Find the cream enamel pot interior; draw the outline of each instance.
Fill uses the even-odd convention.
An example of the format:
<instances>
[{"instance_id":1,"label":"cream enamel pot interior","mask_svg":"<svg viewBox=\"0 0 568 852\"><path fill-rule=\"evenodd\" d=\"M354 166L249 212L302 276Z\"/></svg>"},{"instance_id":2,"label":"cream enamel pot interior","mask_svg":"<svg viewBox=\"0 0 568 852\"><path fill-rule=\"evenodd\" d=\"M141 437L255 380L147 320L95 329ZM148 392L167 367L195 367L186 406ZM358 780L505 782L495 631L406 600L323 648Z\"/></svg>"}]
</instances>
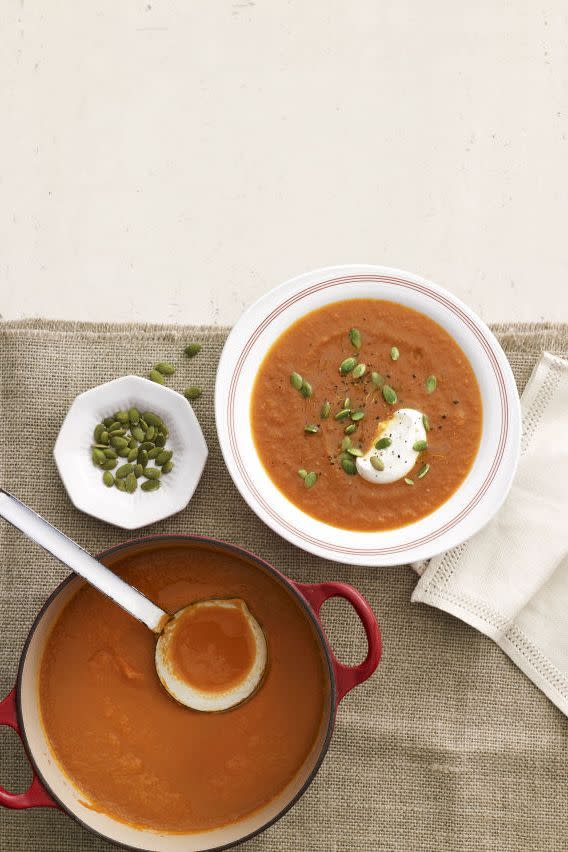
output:
<instances>
[{"instance_id":1,"label":"cream enamel pot interior","mask_svg":"<svg viewBox=\"0 0 568 852\"><path fill-rule=\"evenodd\" d=\"M284 814L299 798L314 778L329 746L338 704L347 692L370 677L378 665L381 654L381 637L376 618L367 601L351 586L341 583L302 584L293 582L260 558L236 546L209 538L193 536L156 536L125 543L106 551L98 557L111 569L114 560L125 554L151 549L161 542L182 541L197 547L222 550L249 561L287 589L298 601L305 615L313 624L328 676L326 707L317 741L297 775L275 799L240 821L210 831L184 834L171 834L146 830L131 826L90 808L84 803L82 794L62 771L53 756L42 725L38 697L38 673L46 640L62 609L84 581L76 576L69 577L55 590L39 613L30 631L21 655L16 686L0 704L0 724L12 727L20 736L34 772L33 782L26 793L14 794L0 788L0 805L10 808L53 807L62 809L91 831L128 848L162 852L200 852L230 847L262 831ZM331 597L342 597L351 603L363 625L368 643L367 656L358 666L347 666L338 661L331 650L319 619L319 612L323 603Z\"/></svg>"}]
</instances>

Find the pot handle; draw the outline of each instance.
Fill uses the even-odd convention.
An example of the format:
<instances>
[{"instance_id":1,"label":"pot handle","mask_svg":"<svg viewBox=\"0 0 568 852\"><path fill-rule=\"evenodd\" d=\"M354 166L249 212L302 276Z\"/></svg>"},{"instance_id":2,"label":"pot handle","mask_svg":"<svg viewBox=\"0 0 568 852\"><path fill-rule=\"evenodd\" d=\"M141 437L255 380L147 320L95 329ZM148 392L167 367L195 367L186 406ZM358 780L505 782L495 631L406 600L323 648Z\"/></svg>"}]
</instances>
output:
<instances>
[{"instance_id":1,"label":"pot handle","mask_svg":"<svg viewBox=\"0 0 568 852\"><path fill-rule=\"evenodd\" d=\"M58 808L60 807L49 795L34 772L32 784L26 792L18 794L14 794L0 787L0 805L12 809L24 809L41 806ZM14 688L0 704L0 725L11 727L18 735L22 739L17 717L16 704L16 689Z\"/></svg>"},{"instance_id":2,"label":"pot handle","mask_svg":"<svg viewBox=\"0 0 568 852\"><path fill-rule=\"evenodd\" d=\"M354 608L363 625L367 639L368 651L366 658L359 664L355 666L349 666L340 662L330 650L335 677L337 698L338 702L352 689L370 677L376 669L381 658L382 646L380 629L375 615L369 603L354 587L342 582L326 582L317 584L294 583L319 620L321 605L327 600L334 597L340 597L346 599Z\"/></svg>"}]
</instances>

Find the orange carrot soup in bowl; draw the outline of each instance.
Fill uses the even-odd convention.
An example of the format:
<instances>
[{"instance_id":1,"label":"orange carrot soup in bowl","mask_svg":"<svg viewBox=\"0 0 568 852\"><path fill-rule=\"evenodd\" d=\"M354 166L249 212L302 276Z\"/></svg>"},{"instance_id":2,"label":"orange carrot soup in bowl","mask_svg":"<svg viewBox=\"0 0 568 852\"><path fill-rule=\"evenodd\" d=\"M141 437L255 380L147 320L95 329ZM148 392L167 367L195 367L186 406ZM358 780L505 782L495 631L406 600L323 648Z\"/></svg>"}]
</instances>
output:
<instances>
[{"instance_id":1,"label":"orange carrot soup in bowl","mask_svg":"<svg viewBox=\"0 0 568 852\"><path fill-rule=\"evenodd\" d=\"M417 275L383 267L355 265L313 271L283 284L252 305L229 334L218 368L215 403L218 436L229 474L251 508L270 527L296 545L319 556L353 564L394 565L427 558L465 541L492 517L508 493L517 464L520 444L520 407L517 389L506 356L490 330L470 309L447 291Z\"/></svg>"}]
</instances>

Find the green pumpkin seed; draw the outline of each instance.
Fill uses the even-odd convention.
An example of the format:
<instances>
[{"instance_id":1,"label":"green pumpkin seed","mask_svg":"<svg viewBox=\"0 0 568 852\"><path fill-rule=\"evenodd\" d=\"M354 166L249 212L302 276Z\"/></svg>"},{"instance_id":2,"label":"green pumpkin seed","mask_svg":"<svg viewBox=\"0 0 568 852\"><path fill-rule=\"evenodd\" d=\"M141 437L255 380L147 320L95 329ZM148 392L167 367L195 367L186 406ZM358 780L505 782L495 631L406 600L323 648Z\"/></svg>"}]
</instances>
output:
<instances>
[{"instance_id":1,"label":"green pumpkin seed","mask_svg":"<svg viewBox=\"0 0 568 852\"><path fill-rule=\"evenodd\" d=\"M104 444L96 444L96 443L92 445L91 446L92 449L96 448L97 449L102 449L104 452L104 450L106 447L106 445Z\"/></svg>"},{"instance_id":2,"label":"green pumpkin seed","mask_svg":"<svg viewBox=\"0 0 568 852\"><path fill-rule=\"evenodd\" d=\"M160 434L167 438L169 434L169 430L168 429L164 423L162 423L157 427L158 429Z\"/></svg>"},{"instance_id":3,"label":"green pumpkin seed","mask_svg":"<svg viewBox=\"0 0 568 852\"><path fill-rule=\"evenodd\" d=\"M376 455L370 456L370 462L373 468L378 471L384 471L384 463L382 459Z\"/></svg>"},{"instance_id":4,"label":"green pumpkin seed","mask_svg":"<svg viewBox=\"0 0 568 852\"><path fill-rule=\"evenodd\" d=\"M110 443L116 450L124 448L128 445L128 441L124 437L118 436L112 436L110 439Z\"/></svg>"},{"instance_id":5,"label":"green pumpkin seed","mask_svg":"<svg viewBox=\"0 0 568 852\"><path fill-rule=\"evenodd\" d=\"M174 463L171 461L167 461L162 467L162 473L165 474L170 473L174 466Z\"/></svg>"},{"instance_id":6,"label":"green pumpkin seed","mask_svg":"<svg viewBox=\"0 0 568 852\"><path fill-rule=\"evenodd\" d=\"M351 439L347 436L342 439L341 446L341 450L345 451L349 449L351 447L352 443Z\"/></svg>"},{"instance_id":7,"label":"green pumpkin seed","mask_svg":"<svg viewBox=\"0 0 568 852\"><path fill-rule=\"evenodd\" d=\"M307 380L303 380L302 385L300 391L302 395L306 398L311 398L313 394L313 390L311 384Z\"/></svg>"},{"instance_id":8,"label":"green pumpkin seed","mask_svg":"<svg viewBox=\"0 0 568 852\"><path fill-rule=\"evenodd\" d=\"M138 478L143 475L143 466L141 463L137 463L134 467L133 471L134 475Z\"/></svg>"},{"instance_id":9,"label":"green pumpkin seed","mask_svg":"<svg viewBox=\"0 0 568 852\"><path fill-rule=\"evenodd\" d=\"M153 442L155 437L157 433L156 427L150 425L145 435L145 442Z\"/></svg>"},{"instance_id":10,"label":"green pumpkin seed","mask_svg":"<svg viewBox=\"0 0 568 852\"><path fill-rule=\"evenodd\" d=\"M104 430L104 426L102 423L98 423L93 432L95 443L99 443L100 441L100 437Z\"/></svg>"},{"instance_id":11,"label":"green pumpkin seed","mask_svg":"<svg viewBox=\"0 0 568 852\"><path fill-rule=\"evenodd\" d=\"M116 420L116 416L115 416L112 423L109 428L109 434L117 430L124 429L124 425L120 421Z\"/></svg>"},{"instance_id":12,"label":"green pumpkin seed","mask_svg":"<svg viewBox=\"0 0 568 852\"><path fill-rule=\"evenodd\" d=\"M191 358L196 356L200 352L202 348L201 344L197 343L191 343L185 347L184 352L187 356Z\"/></svg>"},{"instance_id":13,"label":"green pumpkin seed","mask_svg":"<svg viewBox=\"0 0 568 852\"><path fill-rule=\"evenodd\" d=\"M114 476L109 472L111 471L105 471L102 478L103 482L107 487L112 487L114 484L114 480L115 482Z\"/></svg>"},{"instance_id":14,"label":"green pumpkin seed","mask_svg":"<svg viewBox=\"0 0 568 852\"><path fill-rule=\"evenodd\" d=\"M155 491L159 489L161 485L160 481L156 479L150 479L143 482L140 486L141 490L148 492L151 491Z\"/></svg>"},{"instance_id":15,"label":"green pumpkin seed","mask_svg":"<svg viewBox=\"0 0 568 852\"><path fill-rule=\"evenodd\" d=\"M350 397L346 397L343 402L341 408L344 409L351 409L351 401Z\"/></svg>"},{"instance_id":16,"label":"green pumpkin seed","mask_svg":"<svg viewBox=\"0 0 568 852\"><path fill-rule=\"evenodd\" d=\"M384 383L384 379L382 375L380 373L373 371L371 374L371 379L373 383L377 388L381 388L382 387Z\"/></svg>"},{"instance_id":17,"label":"green pumpkin seed","mask_svg":"<svg viewBox=\"0 0 568 852\"><path fill-rule=\"evenodd\" d=\"M156 460L156 464L160 466L164 465L165 463L170 461L173 455L173 451L162 451L157 455Z\"/></svg>"},{"instance_id":18,"label":"green pumpkin seed","mask_svg":"<svg viewBox=\"0 0 568 852\"><path fill-rule=\"evenodd\" d=\"M132 435L137 441L141 442L145 442L145 431L139 426L134 426L131 430Z\"/></svg>"},{"instance_id":19,"label":"green pumpkin seed","mask_svg":"<svg viewBox=\"0 0 568 852\"><path fill-rule=\"evenodd\" d=\"M431 466L427 463L425 463L421 468L417 475L419 479L423 478L428 472Z\"/></svg>"},{"instance_id":20,"label":"green pumpkin seed","mask_svg":"<svg viewBox=\"0 0 568 852\"><path fill-rule=\"evenodd\" d=\"M375 448L379 450L384 449L388 447L392 444L392 439L388 437L383 437L378 440L375 444Z\"/></svg>"},{"instance_id":21,"label":"green pumpkin seed","mask_svg":"<svg viewBox=\"0 0 568 852\"><path fill-rule=\"evenodd\" d=\"M122 458L127 458L130 452L130 448L126 447L124 448L117 449L117 455Z\"/></svg>"},{"instance_id":22,"label":"green pumpkin seed","mask_svg":"<svg viewBox=\"0 0 568 852\"><path fill-rule=\"evenodd\" d=\"M192 386L184 389L184 396L189 400L194 400L198 398L202 395L202 389L196 386Z\"/></svg>"},{"instance_id":23,"label":"green pumpkin seed","mask_svg":"<svg viewBox=\"0 0 568 852\"><path fill-rule=\"evenodd\" d=\"M132 471L126 478L126 489L128 493L132 493L136 490L138 486L137 479L134 473Z\"/></svg>"},{"instance_id":24,"label":"green pumpkin seed","mask_svg":"<svg viewBox=\"0 0 568 852\"><path fill-rule=\"evenodd\" d=\"M397 361L399 358L400 352L399 354L399 349L395 346L393 346L390 351L390 356L393 361Z\"/></svg>"},{"instance_id":25,"label":"green pumpkin seed","mask_svg":"<svg viewBox=\"0 0 568 852\"><path fill-rule=\"evenodd\" d=\"M293 372L290 376L290 382L293 388L299 391L302 387L303 379L301 375L297 372Z\"/></svg>"},{"instance_id":26,"label":"green pumpkin seed","mask_svg":"<svg viewBox=\"0 0 568 852\"><path fill-rule=\"evenodd\" d=\"M426 450L427 450L427 441L423 440L417 440L413 445L413 450L416 452L422 452Z\"/></svg>"},{"instance_id":27,"label":"green pumpkin seed","mask_svg":"<svg viewBox=\"0 0 568 852\"><path fill-rule=\"evenodd\" d=\"M101 449L93 448L91 456L93 463L98 465L104 463L106 458L104 453Z\"/></svg>"},{"instance_id":28,"label":"green pumpkin seed","mask_svg":"<svg viewBox=\"0 0 568 852\"><path fill-rule=\"evenodd\" d=\"M147 465L148 459L148 452L145 450L139 448L138 450L138 454L137 458L138 464L144 467Z\"/></svg>"},{"instance_id":29,"label":"green pumpkin seed","mask_svg":"<svg viewBox=\"0 0 568 852\"><path fill-rule=\"evenodd\" d=\"M393 388L385 384L382 389L383 396L385 400L388 404L393 405L397 403L397 397L396 393Z\"/></svg>"},{"instance_id":30,"label":"green pumpkin seed","mask_svg":"<svg viewBox=\"0 0 568 852\"><path fill-rule=\"evenodd\" d=\"M349 333L349 337L352 344L358 351L361 347L362 343L362 339L361 332L356 328L352 328Z\"/></svg>"},{"instance_id":31,"label":"green pumpkin seed","mask_svg":"<svg viewBox=\"0 0 568 852\"><path fill-rule=\"evenodd\" d=\"M158 427L164 424L161 419L158 415L151 411L147 411L143 413L142 418L145 422L147 426L151 426Z\"/></svg>"},{"instance_id":32,"label":"green pumpkin seed","mask_svg":"<svg viewBox=\"0 0 568 852\"><path fill-rule=\"evenodd\" d=\"M133 449L138 448L139 444L139 443L135 438L131 437L129 440L128 445L129 449Z\"/></svg>"},{"instance_id":33,"label":"green pumpkin seed","mask_svg":"<svg viewBox=\"0 0 568 852\"><path fill-rule=\"evenodd\" d=\"M148 441L146 441L139 445L139 451L148 451L153 450L155 446L154 442Z\"/></svg>"},{"instance_id":34,"label":"green pumpkin seed","mask_svg":"<svg viewBox=\"0 0 568 852\"><path fill-rule=\"evenodd\" d=\"M317 473L313 472L308 472L304 480L304 484L307 489L311 488L316 483L317 479Z\"/></svg>"},{"instance_id":35,"label":"green pumpkin seed","mask_svg":"<svg viewBox=\"0 0 568 852\"><path fill-rule=\"evenodd\" d=\"M167 437L162 434L158 434L160 435L157 435L154 442L156 446L162 448L164 447L166 442L166 438Z\"/></svg>"},{"instance_id":36,"label":"green pumpkin seed","mask_svg":"<svg viewBox=\"0 0 568 852\"><path fill-rule=\"evenodd\" d=\"M114 484L117 489L122 492L126 492L126 484L125 479L116 479L115 477L115 481Z\"/></svg>"},{"instance_id":37,"label":"green pumpkin seed","mask_svg":"<svg viewBox=\"0 0 568 852\"><path fill-rule=\"evenodd\" d=\"M320 411L320 415L322 419L327 419L329 416L331 410L331 406L330 402L326 400L323 404Z\"/></svg>"},{"instance_id":38,"label":"green pumpkin seed","mask_svg":"<svg viewBox=\"0 0 568 852\"><path fill-rule=\"evenodd\" d=\"M126 435L127 432L128 431L122 428L117 428L115 429L111 429L109 433L109 437L113 437L120 436L122 437Z\"/></svg>"},{"instance_id":39,"label":"green pumpkin seed","mask_svg":"<svg viewBox=\"0 0 568 852\"><path fill-rule=\"evenodd\" d=\"M351 409L348 408L344 408L338 412L334 415L334 419L336 420L340 420L345 419L349 417L351 413Z\"/></svg>"},{"instance_id":40,"label":"green pumpkin seed","mask_svg":"<svg viewBox=\"0 0 568 852\"><path fill-rule=\"evenodd\" d=\"M362 420L365 416L365 412L360 410L358 410L351 413L351 420L356 422Z\"/></svg>"},{"instance_id":41,"label":"green pumpkin seed","mask_svg":"<svg viewBox=\"0 0 568 852\"><path fill-rule=\"evenodd\" d=\"M362 457L364 454L362 450L358 448L354 447L350 447L347 451L349 454L355 457Z\"/></svg>"},{"instance_id":42,"label":"green pumpkin seed","mask_svg":"<svg viewBox=\"0 0 568 852\"><path fill-rule=\"evenodd\" d=\"M148 451L147 456L148 454L148 459L155 459L160 454L161 450L162 449L158 447L154 447L154 448Z\"/></svg>"},{"instance_id":43,"label":"green pumpkin seed","mask_svg":"<svg viewBox=\"0 0 568 852\"><path fill-rule=\"evenodd\" d=\"M175 371L175 366L168 362L158 362L153 368L162 374L162 375L166 376L170 376L174 375Z\"/></svg>"},{"instance_id":44,"label":"green pumpkin seed","mask_svg":"<svg viewBox=\"0 0 568 852\"><path fill-rule=\"evenodd\" d=\"M115 413L115 420L122 424L125 424L129 422L129 416L127 411L122 410Z\"/></svg>"},{"instance_id":45,"label":"green pumpkin seed","mask_svg":"<svg viewBox=\"0 0 568 852\"><path fill-rule=\"evenodd\" d=\"M350 356L352 357L348 357L342 361L339 367L339 371L343 376L354 370L357 363L357 358Z\"/></svg>"},{"instance_id":46,"label":"green pumpkin seed","mask_svg":"<svg viewBox=\"0 0 568 852\"><path fill-rule=\"evenodd\" d=\"M131 463L127 463L120 466L117 470L115 476L119 479L126 478L133 470L133 466Z\"/></svg>"},{"instance_id":47,"label":"green pumpkin seed","mask_svg":"<svg viewBox=\"0 0 568 852\"><path fill-rule=\"evenodd\" d=\"M159 479L161 475L161 470L156 467L146 467L143 471L143 475L148 479Z\"/></svg>"},{"instance_id":48,"label":"green pumpkin seed","mask_svg":"<svg viewBox=\"0 0 568 852\"><path fill-rule=\"evenodd\" d=\"M128 462L133 462L137 459L138 455L138 451L137 447L135 447L131 449L130 450L126 458L127 458Z\"/></svg>"},{"instance_id":49,"label":"green pumpkin seed","mask_svg":"<svg viewBox=\"0 0 568 852\"><path fill-rule=\"evenodd\" d=\"M343 458L341 461L341 465L345 473L349 475L357 475L357 470L356 463L353 459Z\"/></svg>"},{"instance_id":50,"label":"green pumpkin seed","mask_svg":"<svg viewBox=\"0 0 568 852\"><path fill-rule=\"evenodd\" d=\"M409 477L405 477L404 480L405 484L413 486L414 485L414 481L410 478Z\"/></svg>"},{"instance_id":51,"label":"green pumpkin seed","mask_svg":"<svg viewBox=\"0 0 568 852\"><path fill-rule=\"evenodd\" d=\"M105 427L109 428L114 421L114 417L108 417L103 419L103 423Z\"/></svg>"},{"instance_id":52,"label":"green pumpkin seed","mask_svg":"<svg viewBox=\"0 0 568 852\"><path fill-rule=\"evenodd\" d=\"M357 428L357 424L355 423L351 423L345 427L344 432L345 435L349 435L353 434L356 430Z\"/></svg>"},{"instance_id":53,"label":"green pumpkin seed","mask_svg":"<svg viewBox=\"0 0 568 852\"><path fill-rule=\"evenodd\" d=\"M435 375L430 375L426 380L425 385L427 393L430 394L436 390L437 386L437 379Z\"/></svg>"},{"instance_id":54,"label":"green pumpkin seed","mask_svg":"<svg viewBox=\"0 0 568 852\"><path fill-rule=\"evenodd\" d=\"M308 471L302 468L298 470L298 475L299 475L301 479L305 479L308 474Z\"/></svg>"},{"instance_id":55,"label":"green pumpkin seed","mask_svg":"<svg viewBox=\"0 0 568 852\"><path fill-rule=\"evenodd\" d=\"M109 443L109 433L106 429L101 433L100 437L99 442L106 445Z\"/></svg>"},{"instance_id":56,"label":"green pumpkin seed","mask_svg":"<svg viewBox=\"0 0 568 852\"><path fill-rule=\"evenodd\" d=\"M111 470L115 468L118 463L118 459L105 459L105 461L99 466L104 470Z\"/></svg>"},{"instance_id":57,"label":"green pumpkin seed","mask_svg":"<svg viewBox=\"0 0 568 852\"><path fill-rule=\"evenodd\" d=\"M117 454L113 449L109 448L105 448L104 453L105 457L108 459L115 459L117 458Z\"/></svg>"},{"instance_id":58,"label":"green pumpkin seed","mask_svg":"<svg viewBox=\"0 0 568 852\"><path fill-rule=\"evenodd\" d=\"M431 428L428 416L425 413L422 417L422 420L425 431L429 432Z\"/></svg>"},{"instance_id":59,"label":"green pumpkin seed","mask_svg":"<svg viewBox=\"0 0 568 852\"><path fill-rule=\"evenodd\" d=\"M357 364L352 373L353 378L356 379L361 378L364 374L366 370L366 365L362 363L358 363L360 364Z\"/></svg>"},{"instance_id":60,"label":"green pumpkin seed","mask_svg":"<svg viewBox=\"0 0 568 852\"><path fill-rule=\"evenodd\" d=\"M135 407L131 407L128 412L129 421L131 426L135 426L139 423L140 415L139 411Z\"/></svg>"},{"instance_id":61,"label":"green pumpkin seed","mask_svg":"<svg viewBox=\"0 0 568 852\"><path fill-rule=\"evenodd\" d=\"M162 374L156 369L151 369L148 374L148 378L152 381L159 384L164 384L165 380Z\"/></svg>"},{"instance_id":62,"label":"green pumpkin seed","mask_svg":"<svg viewBox=\"0 0 568 852\"><path fill-rule=\"evenodd\" d=\"M145 433L148 429L150 424L149 424L141 417L138 424L143 431Z\"/></svg>"},{"instance_id":63,"label":"green pumpkin seed","mask_svg":"<svg viewBox=\"0 0 568 852\"><path fill-rule=\"evenodd\" d=\"M315 434L319 431L319 427L315 424L306 424L304 427L304 431L307 433Z\"/></svg>"}]
</instances>

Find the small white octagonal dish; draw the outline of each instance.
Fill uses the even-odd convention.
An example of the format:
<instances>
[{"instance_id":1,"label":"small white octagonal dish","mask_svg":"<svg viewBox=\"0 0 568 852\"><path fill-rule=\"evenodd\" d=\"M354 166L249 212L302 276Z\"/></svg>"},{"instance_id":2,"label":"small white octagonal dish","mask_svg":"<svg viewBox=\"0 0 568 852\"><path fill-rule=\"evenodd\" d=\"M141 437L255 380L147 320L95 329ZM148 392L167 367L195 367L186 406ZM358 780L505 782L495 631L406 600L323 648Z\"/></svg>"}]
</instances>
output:
<instances>
[{"instance_id":1,"label":"small white octagonal dish","mask_svg":"<svg viewBox=\"0 0 568 852\"><path fill-rule=\"evenodd\" d=\"M520 403L512 371L504 353L491 331L465 304L443 288L415 274L396 269L367 265L348 265L315 270L288 281L266 294L248 309L233 328L224 347L217 374L215 400L217 432L225 461L235 484L253 511L272 529L297 546L324 558L359 565L396 565L425 559L456 546L470 537L492 518L508 494L519 458L521 427ZM470 473L452 496L434 512L411 524L384 531L362 532L338 528L311 517L287 499L270 478L257 453L251 427L251 397L258 368L274 341L293 323L310 312L334 302L357 298L389 300L414 309L433 319L453 337L468 358L479 383L483 402L482 439Z\"/></svg>"},{"instance_id":2,"label":"small white octagonal dish","mask_svg":"<svg viewBox=\"0 0 568 852\"><path fill-rule=\"evenodd\" d=\"M187 506L201 477L208 453L203 433L191 406L182 395L169 388L137 376L126 376L95 387L77 396L64 419L53 450L56 465L70 500L79 510L115 526L132 530L148 525L177 513ZM173 451L174 470L160 478L161 486L157 491L145 492L139 488L131 494L103 485L101 469L91 461L91 447L94 442L93 433L95 425L118 410L126 410L134 406L141 412L151 410L163 419L169 430L166 448Z\"/></svg>"}]
</instances>

